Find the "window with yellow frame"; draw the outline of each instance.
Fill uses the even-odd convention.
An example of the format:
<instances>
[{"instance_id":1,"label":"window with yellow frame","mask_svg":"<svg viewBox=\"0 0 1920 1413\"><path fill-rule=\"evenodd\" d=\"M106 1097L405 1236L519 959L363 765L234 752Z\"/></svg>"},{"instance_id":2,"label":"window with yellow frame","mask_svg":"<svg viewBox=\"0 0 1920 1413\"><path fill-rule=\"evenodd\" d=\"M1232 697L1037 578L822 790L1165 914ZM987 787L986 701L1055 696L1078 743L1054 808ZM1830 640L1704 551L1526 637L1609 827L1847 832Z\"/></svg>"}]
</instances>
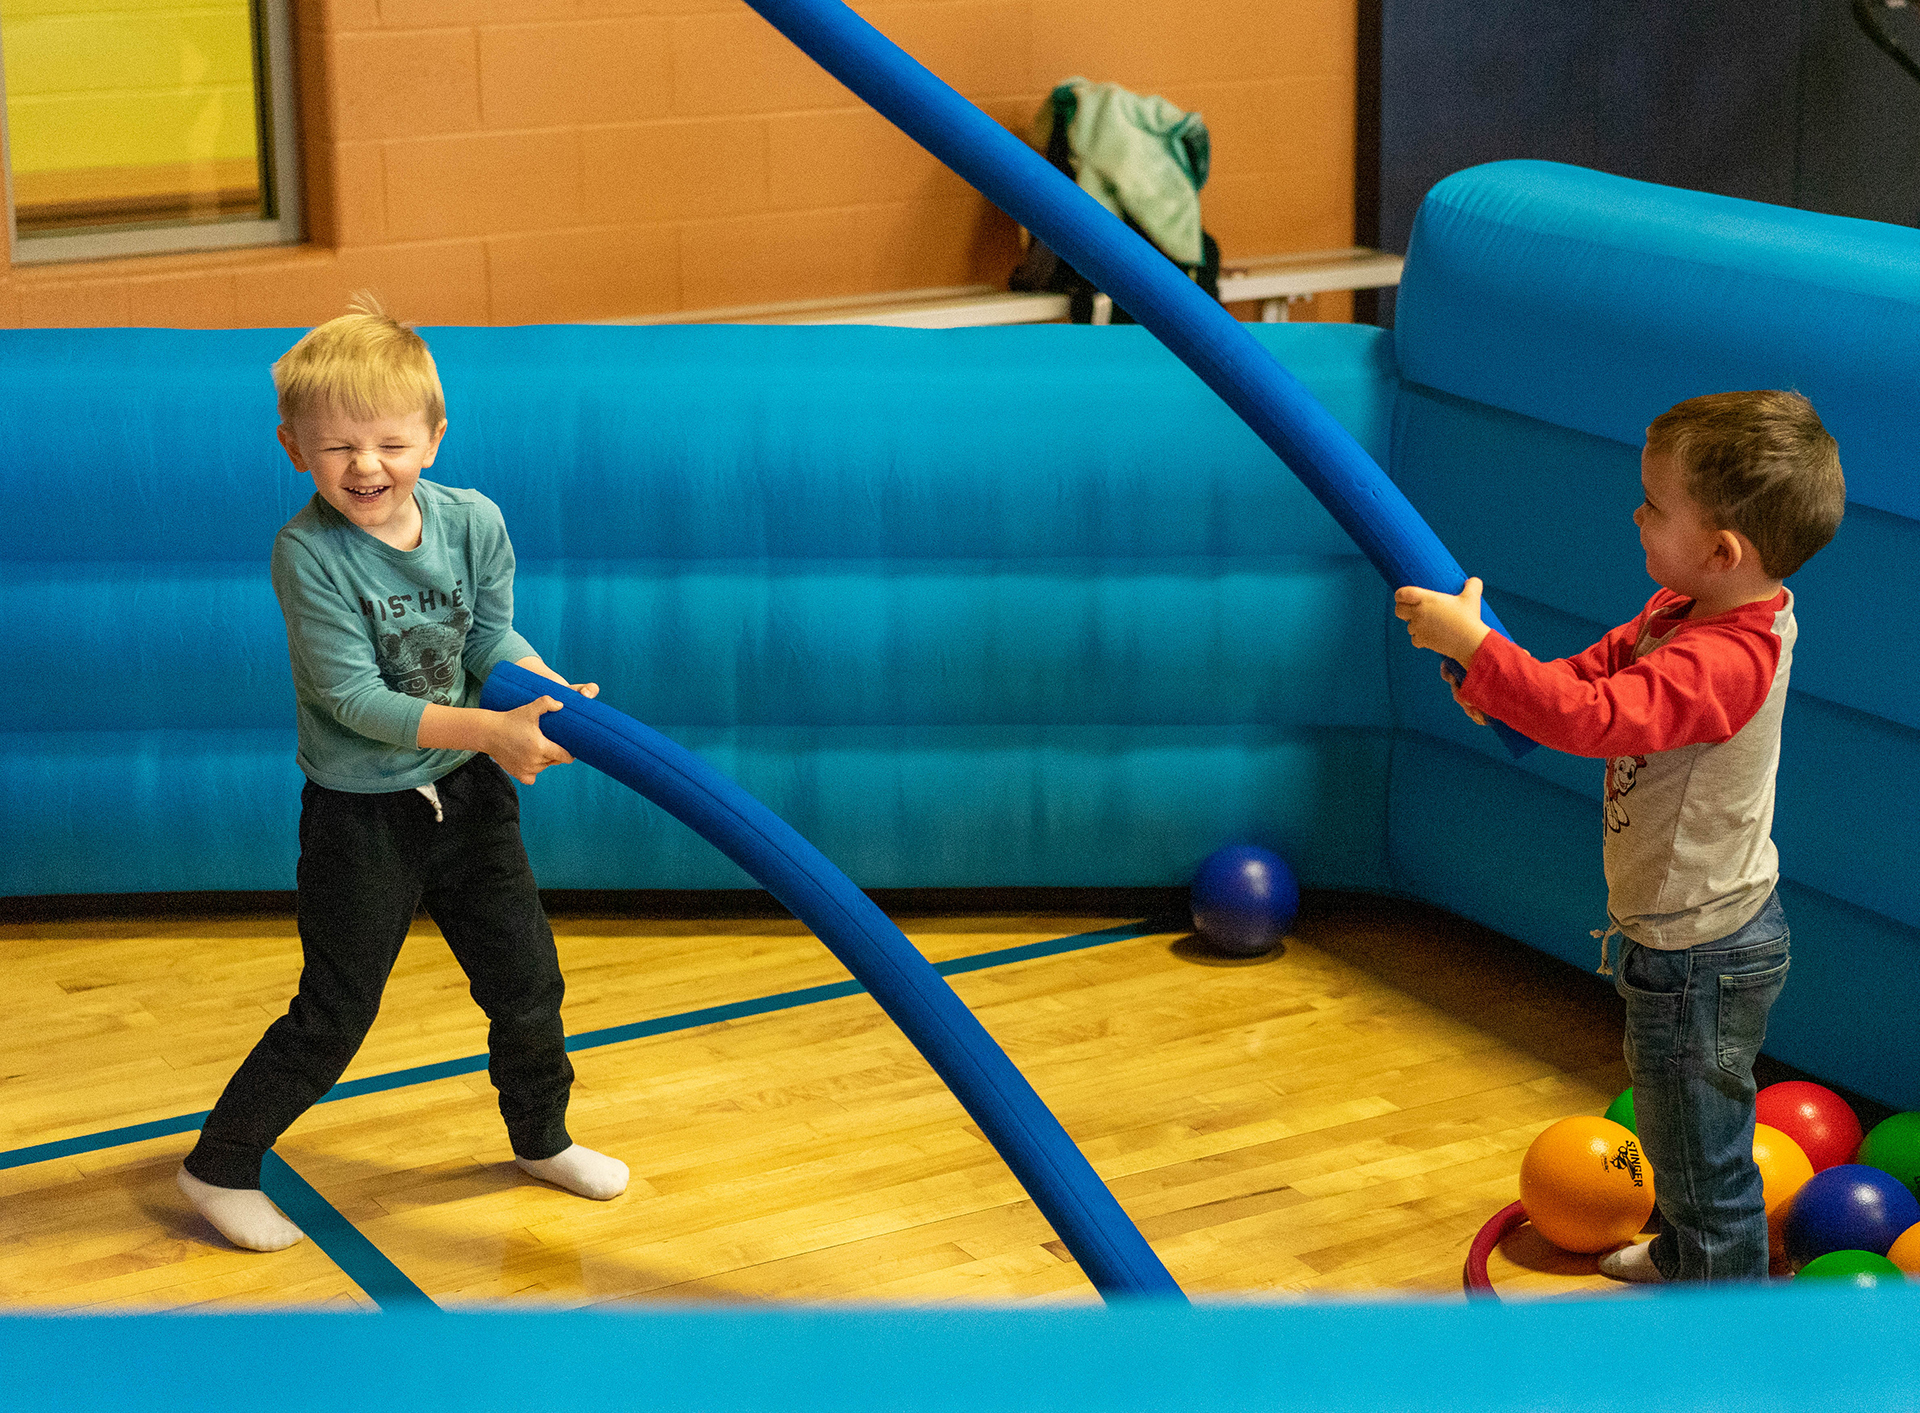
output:
<instances>
[{"instance_id":1,"label":"window with yellow frame","mask_svg":"<svg viewBox=\"0 0 1920 1413\"><path fill-rule=\"evenodd\" d=\"M0 0L0 56L4 57L6 165L15 264L290 242L300 239L288 0Z\"/></svg>"}]
</instances>

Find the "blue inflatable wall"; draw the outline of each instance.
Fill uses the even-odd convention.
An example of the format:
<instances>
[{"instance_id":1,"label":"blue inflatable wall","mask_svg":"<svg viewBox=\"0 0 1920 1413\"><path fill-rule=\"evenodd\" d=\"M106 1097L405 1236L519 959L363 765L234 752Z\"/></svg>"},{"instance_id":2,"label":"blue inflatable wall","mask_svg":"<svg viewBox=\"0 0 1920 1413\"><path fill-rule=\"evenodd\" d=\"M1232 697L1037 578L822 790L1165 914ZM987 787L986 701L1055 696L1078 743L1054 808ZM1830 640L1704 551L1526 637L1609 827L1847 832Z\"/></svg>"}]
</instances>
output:
<instances>
[{"instance_id":1,"label":"blue inflatable wall","mask_svg":"<svg viewBox=\"0 0 1920 1413\"><path fill-rule=\"evenodd\" d=\"M500 501L520 552L520 624L553 662L602 681L610 701L703 755L867 886L1179 884L1224 839L1249 837L1286 853L1307 885L1398 891L1432 900L1586 966L1600 915L1598 765L1536 752L1520 763L1462 718L1390 614L1386 588L1340 527L1203 384L1141 329L689 328L433 330L454 421L436 474ZM1915 655L1904 650L1891 592L1920 560L1901 391L1920 306L1915 232L1645 186L1548 164L1510 163L1465 172L1436 188L1409 257L1399 329L1287 325L1252 330L1385 466L1534 652L1568 652L1633 611L1647 593L1632 527L1639 429L1670 401L1710 387L1788 383L1809 392L1839 435L1854 499L1839 537L1794 580L1802 626L1776 816L1797 959L1769 1044L1778 1057L1903 1108L1920 1103L1920 1071L1901 1018L1920 1011ZM33 330L0 332L0 483L34 512L0 520L1 640L17 662L57 665L58 692L32 671L0 685L0 891L14 895L288 887L297 792L282 627L264 572L271 535L308 494L275 447L269 365L296 331ZM545 884L578 888L747 886L746 876L687 830L592 771L551 771L527 796L528 841ZM184 440L218 518L172 492Z\"/></svg>"},{"instance_id":2,"label":"blue inflatable wall","mask_svg":"<svg viewBox=\"0 0 1920 1413\"><path fill-rule=\"evenodd\" d=\"M1775 826L1794 952L1792 978L1771 1022L1769 1052L1901 1108L1920 1107L1911 1017L1920 1013L1920 807L1920 660L1898 618L1898 590L1920 567L1920 486L1904 402L1920 341L1920 231L1657 187L1547 162L1511 162L1470 169L1436 186L1417 221L1394 335L1401 377L1394 415L1392 464L1399 480L1493 597L1518 639L1541 657L1576 651L1634 612L1650 592L1630 515L1640 498L1638 457L1646 424L1679 399L1728 388L1794 387L1811 398L1839 442L1850 494L1846 520L1832 544L1791 579L1800 631L1782 745ZM1389 846L1398 885L1584 965L1593 961L1586 926L1604 926L1596 764L1538 752L1517 766L1499 758L1426 679L1432 668L1406 652L1393 655L1397 727Z\"/></svg>"},{"instance_id":3,"label":"blue inflatable wall","mask_svg":"<svg viewBox=\"0 0 1920 1413\"><path fill-rule=\"evenodd\" d=\"M1307 882L1421 896L1586 965L1600 911L1598 765L1536 752L1520 763L1464 720L1390 615L1385 586L1329 515L1189 372L1138 328L924 332L848 329L434 330L455 418L438 474L500 500L521 553L521 625L557 665L599 678L608 697L735 776L865 884L1180 883L1221 839L1254 836L1288 853ZM1839 436L1854 497L1840 537L1793 581L1802 625L1776 815L1796 961L1768 1046L1779 1057L1904 1109L1920 1106L1910 1017L1920 1014L1916 674L1893 608L1920 555L1903 392L1920 313L1916 233L1642 186L1565 168L1518 162L1465 172L1436 188L1414 237L1398 330L1296 327L1257 331L1389 471L1536 653L1574 650L1645 598L1632 526L1639 429L1670 401L1715 387L1792 384L1809 393ZM268 365L295 332L3 331L0 341L0 486L33 513L0 518L0 643L28 666L0 686L0 889L11 895L288 886L295 792L284 645L264 566L272 532L306 496L274 448ZM692 1315L634 1324L509 1316L517 1325L371 1323L126 1324L106 1361L92 1322L0 1320L13 1401L30 1408L220 1397L173 1377L183 1348L241 1368L250 1349L360 1351L286 1387L286 1405L382 1370L352 1396L451 1407L490 1348L565 1349L592 1388L644 1387L662 1407L842 1401L981 1408L1100 1395L1116 1406L1374 1407L1465 1399L1486 1408L1735 1402L1904 1407L1914 1350L1913 1291L1679 1295L1621 1307L1606 1348L1653 1351L1631 1392L1593 1344L1591 1312L1408 1308L1179 1312L1137 1323L777 1316L706 1332ZM550 886L710 886L746 880L690 833L612 782L583 770L553 771L526 794L529 847ZM1712 1362L1666 1338L1676 1317L1727 1334ZM195 446L195 498L180 496L177 446ZM874 1347L914 1354L872 1382ZM910 1384L929 1365L978 1375Z\"/></svg>"}]
</instances>

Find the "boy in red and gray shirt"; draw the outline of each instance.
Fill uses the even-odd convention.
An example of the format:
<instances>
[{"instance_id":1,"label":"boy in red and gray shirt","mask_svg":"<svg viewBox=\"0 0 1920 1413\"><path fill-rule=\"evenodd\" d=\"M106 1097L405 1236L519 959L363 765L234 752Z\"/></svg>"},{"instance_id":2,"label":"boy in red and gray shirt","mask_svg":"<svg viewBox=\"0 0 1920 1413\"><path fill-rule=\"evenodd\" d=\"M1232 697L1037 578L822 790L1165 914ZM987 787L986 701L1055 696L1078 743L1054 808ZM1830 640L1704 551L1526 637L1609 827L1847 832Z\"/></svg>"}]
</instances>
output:
<instances>
[{"instance_id":1,"label":"boy in red and gray shirt","mask_svg":"<svg viewBox=\"0 0 1920 1413\"><path fill-rule=\"evenodd\" d=\"M1788 931L1776 897L1777 853L1770 837L1780 730L1796 633L1792 593L1781 583L1832 538L1844 511L1845 491L1836 445L1805 398L1788 391L1713 394L1679 403L1650 425L1642 460L1643 503L1634 511L1649 575L1661 586L1637 616L1576 657L1542 663L1480 622L1480 579L1454 597L1408 586L1396 591L1396 610L1414 642L1464 666L1453 695L1473 720L1499 719L1546 747L1606 760L1603 850L1610 925L1602 936L1602 973L1608 937L1623 936L1615 985L1627 1003L1625 1054L1633 1082L1638 1136L1653 1169L1665 1230L1650 1243L1628 1246L1601 1259L1604 1274L1629 1281L1762 1279L1768 1268L1768 1237L1760 1177L1752 1158L1755 1087L1751 1069L1788 968Z\"/></svg>"}]
</instances>

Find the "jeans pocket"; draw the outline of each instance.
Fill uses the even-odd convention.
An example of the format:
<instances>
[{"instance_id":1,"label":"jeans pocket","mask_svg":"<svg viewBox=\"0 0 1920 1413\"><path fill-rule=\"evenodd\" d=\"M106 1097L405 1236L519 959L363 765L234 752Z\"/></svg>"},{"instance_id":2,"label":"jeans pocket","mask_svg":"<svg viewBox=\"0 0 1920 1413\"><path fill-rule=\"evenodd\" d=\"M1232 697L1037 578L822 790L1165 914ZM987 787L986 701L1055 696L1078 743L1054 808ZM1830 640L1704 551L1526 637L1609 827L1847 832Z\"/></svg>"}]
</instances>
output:
<instances>
[{"instance_id":1,"label":"jeans pocket","mask_svg":"<svg viewBox=\"0 0 1920 1413\"><path fill-rule=\"evenodd\" d=\"M1650 1067L1664 1066L1682 1049L1686 1010L1685 978L1687 974L1685 954L1658 951L1624 939L1615 978L1616 990L1627 1004L1623 1050L1630 1070L1638 1077L1650 1074Z\"/></svg>"},{"instance_id":2,"label":"jeans pocket","mask_svg":"<svg viewBox=\"0 0 1920 1413\"><path fill-rule=\"evenodd\" d=\"M1781 992L1791 961L1783 957L1776 966L1757 972L1724 974L1719 977L1719 1001L1716 1046L1718 1063L1723 1070L1737 1075L1750 1073L1753 1064L1763 1045L1770 1008Z\"/></svg>"}]
</instances>

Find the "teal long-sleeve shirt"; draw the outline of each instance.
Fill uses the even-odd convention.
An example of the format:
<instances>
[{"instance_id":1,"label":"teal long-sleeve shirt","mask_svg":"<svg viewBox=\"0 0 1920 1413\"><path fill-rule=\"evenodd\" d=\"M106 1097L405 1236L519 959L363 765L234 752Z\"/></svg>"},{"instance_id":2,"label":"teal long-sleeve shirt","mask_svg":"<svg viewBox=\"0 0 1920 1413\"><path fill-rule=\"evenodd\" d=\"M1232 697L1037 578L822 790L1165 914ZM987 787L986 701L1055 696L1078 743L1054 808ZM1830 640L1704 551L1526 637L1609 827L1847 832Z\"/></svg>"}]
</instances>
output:
<instances>
[{"instance_id":1,"label":"teal long-sleeve shirt","mask_svg":"<svg viewBox=\"0 0 1920 1413\"><path fill-rule=\"evenodd\" d=\"M525 659L535 650L513 630L514 554L499 510L485 495L421 480L413 488L422 519L421 543L402 552L350 523L317 495L280 531L274 543L270 573L286 622L298 720L298 765L310 780L328 788L358 793L406 790L433 782L467 761L473 752L418 747L418 728L428 702L458 707L477 705L480 684L498 662Z\"/></svg>"}]
</instances>

